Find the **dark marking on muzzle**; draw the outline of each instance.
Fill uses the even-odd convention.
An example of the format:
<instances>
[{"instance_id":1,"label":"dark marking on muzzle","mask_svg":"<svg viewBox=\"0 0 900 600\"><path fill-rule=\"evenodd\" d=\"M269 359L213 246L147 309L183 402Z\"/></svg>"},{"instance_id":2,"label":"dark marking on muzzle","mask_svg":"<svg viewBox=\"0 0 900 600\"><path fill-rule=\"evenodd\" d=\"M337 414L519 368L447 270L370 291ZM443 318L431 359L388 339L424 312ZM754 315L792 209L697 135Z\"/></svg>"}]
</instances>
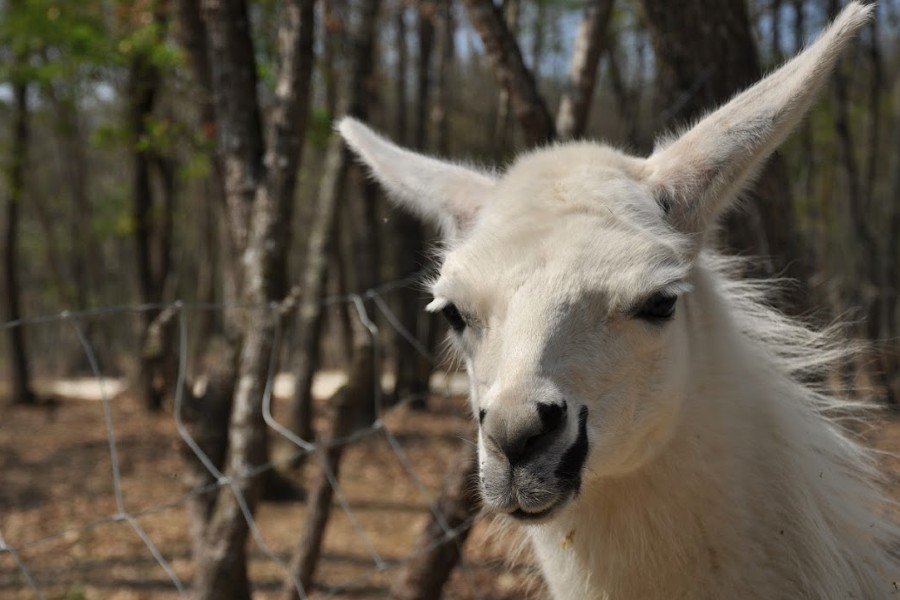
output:
<instances>
[{"instance_id":1,"label":"dark marking on muzzle","mask_svg":"<svg viewBox=\"0 0 900 600\"><path fill-rule=\"evenodd\" d=\"M487 413L486 409L483 408L479 410L478 416L479 424L483 424L485 417Z\"/></svg>"},{"instance_id":2,"label":"dark marking on muzzle","mask_svg":"<svg viewBox=\"0 0 900 600\"><path fill-rule=\"evenodd\" d=\"M589 449L589 443L587 433L587 424L588 410L587 406L582 406L579 412L578 434L574 443L564 452L555 472L556 477L560 480L561 484L578 493L580 490L582 477L581 473L587 458Z\"/></svg>"}]
</instances>

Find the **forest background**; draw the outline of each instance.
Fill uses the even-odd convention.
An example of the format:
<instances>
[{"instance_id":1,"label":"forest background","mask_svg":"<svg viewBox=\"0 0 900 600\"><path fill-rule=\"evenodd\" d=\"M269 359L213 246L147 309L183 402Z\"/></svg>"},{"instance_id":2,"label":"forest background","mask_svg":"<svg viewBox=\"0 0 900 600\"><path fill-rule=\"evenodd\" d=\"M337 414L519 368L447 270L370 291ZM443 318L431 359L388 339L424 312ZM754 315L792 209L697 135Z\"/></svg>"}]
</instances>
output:
<instances>
[{"instance_id":1,"label":"forest background","mask_svg":"<svg viewBox=\"0 0 900 600\"><path fill-rule=\"evenodd\" d=\"M116 403L129 402L150 421L176 417L183 442L180 484L198 492L187 500L190 556L175 570L196 598L244 598L261 589L250 573L247 544L260 503L271 498L305 499L296 551L285 551L284 597L299 597L317 586L315 577L345 444L330 443L377 424L387 408L401 405L412 428L447 406L432 393L433 375L452 366L440 359L444 325L422 312L428 298L420 283L434 270L434 232L391 206L332 132L336 117L353 114L407 147L500 170L527 147L575 138L598 139L646 156L659 136L683 127L804 47L842 5L839 0L318 0L6 0L0 4L0 185L3 321L0 441L11 447L18 410L36 410L62 416L69 408L55 382L83 376L122 382ZM825 98L757 179L742 208L728 218L721 242L730 251L749 257L747 275L789 278L773 302L788 312L822 325L839 318L868 349L829 383L894 407L900 398L900 1L884 0L858 43L842 61ZM379 583L394 597L436 597L457 565L479 507L467 486L472 454L466 444L434 474L434 498L416 547L391 583ZM313 384L323 372L343 372L345 384L317 402ZM10 531L3 512L28 508L27 499L0 491L0 532ZM272 428L293 444L290 460L273 460ZM287 374L291 385L268 406L275 372ZM27 571L17 567L12 589L29 589ZM11 551L0 534L0 556ZM328 459L321 468L308 455Z\"/></svg>"}]
</instances>

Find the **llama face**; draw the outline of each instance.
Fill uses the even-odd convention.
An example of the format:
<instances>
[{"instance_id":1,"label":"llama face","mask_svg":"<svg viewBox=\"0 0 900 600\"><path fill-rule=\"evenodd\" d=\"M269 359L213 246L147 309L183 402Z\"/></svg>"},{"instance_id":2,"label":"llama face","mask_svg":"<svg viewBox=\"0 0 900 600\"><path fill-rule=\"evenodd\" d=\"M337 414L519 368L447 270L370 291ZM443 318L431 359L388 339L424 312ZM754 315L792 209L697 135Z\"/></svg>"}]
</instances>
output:
<instances>
[{"instance_id":1,"label":"llama face","mask_svg":"<svg viewBox=\"0 0 900 600\"><path fill-rule=\"evenodd\" d=\"M526 520L548 519L576 496L584 479L635 470L663 448L677 422L690 353L685 305L689 304L692 265L703 244L740 189L806 112L840 53L867 19L870 9L854 4L808 50L642 160L599 145L579 143L553 146L522 156L502 178L400 149L350 118L339 123L340 132L399 204L442 227L448 249L430 308L444 312L454 330L454 343L470 373L473 410L478 419L482 487L487 505Z\"/></svg>"},{"instance_id":2,"label":"llama face","mask_svg":"<svg viewBox=\"0 0 900 600\"><path fill-rule=\"evenodd\" d=\"M679 297L688 291L689 262L683 257L684 240L665 225L663 210L638 179L640 163L597 145L577 144L538 152L521 159L494 187L492 198L466 232L448 252L433 288L435 299L428 309L444 313L450 323L452 343L470 371L472 408L479 421L479 457L483 498L488 507L530 521L549 517L578 494L583 478L633 470L665 446L683 395L682 362L686 352Z\"/></svg>"}]
</instances>

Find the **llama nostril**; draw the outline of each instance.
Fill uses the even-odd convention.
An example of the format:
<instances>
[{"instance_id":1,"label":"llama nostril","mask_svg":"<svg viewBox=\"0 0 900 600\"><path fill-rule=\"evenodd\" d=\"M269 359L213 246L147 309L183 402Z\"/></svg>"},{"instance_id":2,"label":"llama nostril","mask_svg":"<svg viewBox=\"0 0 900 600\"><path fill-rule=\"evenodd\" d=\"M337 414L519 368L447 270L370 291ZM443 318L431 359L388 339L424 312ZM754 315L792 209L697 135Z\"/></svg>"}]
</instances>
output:
<instances>
[{"instance_id":1,"label":"llama nostril","mask_svg":"<svg viewBox=\"0 0 900 600\"><path fill-rule=\"evenodd\" d=\"M530 427L521 429L519 435L503 440L507 443L497 444L512 466L537 455L553 443L564 428L567 411L566 403L560 404L536 403L538 420L532 423Z\"/></svg>"},{"instance_id":2,"label":"llama nostril","mask_svg":"<svg viewBox=\"0 0 900 600\"><path fill-rule=\"evenodd\" d=\"M541 435L554 431L560 427L564 422L567 411L567 405L564 400L561 404L537 403L537 410L543 429Z\"/></svg>"}]
</instances>

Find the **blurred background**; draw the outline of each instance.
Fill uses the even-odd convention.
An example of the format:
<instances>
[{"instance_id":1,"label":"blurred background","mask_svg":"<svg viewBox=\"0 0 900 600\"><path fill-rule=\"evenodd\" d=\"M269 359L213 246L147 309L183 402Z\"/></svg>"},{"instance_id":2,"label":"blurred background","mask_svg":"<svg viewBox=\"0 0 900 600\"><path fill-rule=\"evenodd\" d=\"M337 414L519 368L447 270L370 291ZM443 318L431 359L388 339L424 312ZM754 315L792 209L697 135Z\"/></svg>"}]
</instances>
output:
<instances>
[{"instance_id":1,"label":"blurred background","mask_svg":"<svg viewBox=\"0 0 900 600\"><path fill-rule=\"evenodd\" d=\"M141 0L5 0L0 3L0 182L3 332L0 356L0 596L15 598L370 598L545 598L527 552L510 563L511 539L480 514L470 481L473 447L464 381L443 356L444 325L422 311L429 298L421 282L433 271L436 232L392 207L332 132L335 118L352 114L406 147L502 171L523 149L569 139L594 138L645 156L659 137L685 126L803 48L845 4L836 0ZM749 257L746 276L786 279L773 304L819 326L840 319L867 350L828 378L834 389L894 408L900 400L900 1L884 0L807 121L770 162L722 229L722 248ZM900 433L888 411L872 442L892 450Z\"/></svg>"}]
</instances>

